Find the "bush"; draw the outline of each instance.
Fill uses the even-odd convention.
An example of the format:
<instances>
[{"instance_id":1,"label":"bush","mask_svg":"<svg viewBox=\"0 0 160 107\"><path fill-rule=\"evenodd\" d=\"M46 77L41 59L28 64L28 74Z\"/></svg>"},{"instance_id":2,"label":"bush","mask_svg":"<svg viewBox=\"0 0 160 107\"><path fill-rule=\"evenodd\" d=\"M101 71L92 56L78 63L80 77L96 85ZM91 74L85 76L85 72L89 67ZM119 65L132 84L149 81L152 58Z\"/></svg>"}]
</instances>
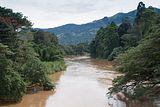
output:
<instances>
[{"instance_id":1,"label":"bush","mask_svg":"<svg viewBox=\"0 0 160 107\"><path fill-rule=\"evenodd\" d=\"M114 60L117 56L123 52L124 52L124 49L121 47L116 47L118 48L114 48L112 52L108 57L109 62L110 61Z\"/></svg>"},{"instance_id":2,"label":"bush","mask_svg":"<svg viewBox=\"0 0 160 107\"><path fill-rule=\"evenodd\" d=\"M47 73L50 74L55 72L62 71L66 68L65 62L62 60L58 61L48 62L44 62L42 63L46 66L47 70Z\"/></svg>"},{"instance_id":3,"label":"bush","mask_svg":"<svg viewBox=\"0 0 160 107\"><path fill-rule=\"evenodd\" d=\"M0 100L9 101L19 101L22 97L25 92L26 88L26 84L25 83L19 74L19 73L14 71L13 66L14 66L12 61L6 58L6 57L1 51L0 58Z\"/></svg>"},{"instance_id":4,"label":"bush","mask_svg":"<svg viewBox=\"0 0 160 107\"><path fill-rule=\"evenodd\" d=\"M38 84L43 85L47 80L47 69L45 65L37 58L33 59L32 59L25 64L24 70L23 72L25 81L30 84L35 84L40 83Z\"/></svg>"},{"instance_id":5,"label":"bush","mask_svg":"<svg viewBox=\"0 0 160 107\"><path fill-rule=\"evenodd\" d=\"M132 48L128 50L124 53L119 55L117 59L117 63L119 71L123 73L124 73L124 75L120 77L119 77L112 82L114 82L114 86L112 89L112 91L122 91L126 92L132 96L132 98L141 98L146 97L155 96L160 94L160 91L158 90L160 82L160 25L157 25L150 29L143 40L140 41L138 46L134 48ZM127 90L130 90L128 93Z\"/></svg>"}]
</instances>

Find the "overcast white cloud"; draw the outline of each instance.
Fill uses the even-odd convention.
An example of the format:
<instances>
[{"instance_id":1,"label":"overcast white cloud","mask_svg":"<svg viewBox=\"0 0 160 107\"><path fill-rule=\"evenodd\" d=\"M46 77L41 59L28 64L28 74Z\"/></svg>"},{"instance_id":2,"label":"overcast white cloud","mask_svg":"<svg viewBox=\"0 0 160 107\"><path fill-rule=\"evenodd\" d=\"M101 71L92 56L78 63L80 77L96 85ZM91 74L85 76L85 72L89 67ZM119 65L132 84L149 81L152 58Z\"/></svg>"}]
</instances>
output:
<instances>
[{"instance_id":1,"label":"overcast white cloud","mask_svg":"<svg viewBox=\"0 0 160 107\"><path fill-rule=\"evenodd\" d=\"M148 6L152 5L152 6L160 8L160 0L0 0L0 6L2 6L13 9L16 12L21 12L31 20L34 24L33 28L34 27L38 27L43 28L53 27L69 23L73 23L80 24L92 21L98 19L102 18L105 16L111 16L119 12L127 12L136 9L137 6L140 1L142 1Z\"/></svg>"}]
</instances>

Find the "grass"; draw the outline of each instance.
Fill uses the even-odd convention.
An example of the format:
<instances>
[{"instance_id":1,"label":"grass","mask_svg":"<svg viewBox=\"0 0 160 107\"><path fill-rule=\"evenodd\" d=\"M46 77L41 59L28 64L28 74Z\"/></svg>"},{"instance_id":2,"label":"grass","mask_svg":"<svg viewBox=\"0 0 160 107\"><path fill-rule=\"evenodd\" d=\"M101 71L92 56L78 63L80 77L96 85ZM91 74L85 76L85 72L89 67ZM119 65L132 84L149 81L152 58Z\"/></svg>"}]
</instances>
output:
<instances>
[{"instance_id":1,"label":"grass","mask_svg":"<svg viewBox=\"0 0 160 107\"><path fill-rule=\"evenodd\" d=\"M62 60L58 61L55 61L51 62L53 61L47 62L43 62L44 64L47 68L47 73L50 74L60 71L62 71L66 69L66 66L64 61Z\"/></svg>"}]
</instances>

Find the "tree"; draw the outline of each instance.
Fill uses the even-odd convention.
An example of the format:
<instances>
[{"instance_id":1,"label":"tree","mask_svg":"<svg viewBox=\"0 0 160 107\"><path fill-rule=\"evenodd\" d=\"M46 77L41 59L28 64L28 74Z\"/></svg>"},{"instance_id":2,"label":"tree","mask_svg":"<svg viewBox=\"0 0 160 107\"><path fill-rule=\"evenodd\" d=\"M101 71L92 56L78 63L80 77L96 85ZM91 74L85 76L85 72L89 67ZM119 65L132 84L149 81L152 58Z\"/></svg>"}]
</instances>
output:
<instances>
[{"instance_id":1,"label":"tree","mask_svg":"<svg viewBox=\"0 0 160 107\"><path fill-rule=\"evenodd\" d=\"M135 22L133 24L132 28L127 31L129 32L125 33L124 31L126 30L122 30L126 28L120 26L119 29L120 43L125 46L122 46L126 49L128 49L128 48L137 46L139 41L144 38L146 34L145 34L150 28L156 24L156 20L158 16L159 15L155 12L154 11L153 9L149 8L144 8L143 5L139 5L143 7L140 8L143 8L142 11L137 14L139 15L137 17L136 15ZM137 12L138 12L138 8L137 7ZM122 34L124 35L121 35Z\"/></svg>"},{"instance_id":2,"label":"tree","mask_svg":"<svg viewBox=\"0 0 160 107\"><path fill-rule=\"evenodd\" d=\"M120 46L124 47L124 43L123 42L122 37L124 34L128 34L131 29L132 26L131 25L128 21L124 21L118 28L119 41L120 43L119 42Z\"/></svg>"},{"instance_id":3,"label":"tree","mask_svg":"<svg viewBox=\"0 0 160 107\"><path fill-rule=\"evenodd\" d=\"M5 24L9 26L13 31L16 31L24 28L31 27L32 23L31 22L26 19L28 18L22 15L24 14L18 13L14 13L11 9L7 9L4 7L0 7L0 22Z\"/></svg>"},{"instance_id":4,"label":"tree","mask_svg":"<svg viewBox=\"0 0 160 107\"><path fill-rule=\"evenodd\" d=\"M139 17L144 9L145 9L145 4L143 2L139 2L137 9L137 17Z\"/></svg>"},{"instance_id":5,"label":"tree","mask_svg":"<svg viewBox=\"0 0 160 107\"><path fill-rule=\"evenodd\" d=\"M62 49L61 51L59 44L58 46L58 41L56 36L55 35L48 32L43 31L39 30L38 31L34 31L33 42L33 46L35 50L35 51L39 56L39 58L43 61L50 61L63 60L63 54Z\"/></svg>"},{"instance_id":6,"label":"tree","mask_svg":"<svg viewBox=\"0 0 160 107\"><path fill-rule=\"evenodd\" d=\"M27 17L23 17L23 15L19 13L14 13L11 9L7 9L2 7L0 7L0 70L1 72L0 77L1 75L0 82L0 99L6 101L16 101L20 100L23 95L24 94L26 89L26 85L22 78L20 73L18 71L20 70L16 69L16 64L15 59L17 58L17 54L19 49L19 40L17 35L18 29L22 29L24 27L30 27L31 25L31 23L25 18Z\"/></svg>"},{"instance_id":7,"label":"tree","mask_svg":"<svg viewBox=\"0 0 160 107\"><path fill-rule=\"evenodd\" d=\"M47 72L45 68L46 67L37 56L37 55L34 51L33 46L26 40L22 40L19 36L23 35L19 33L23 32L29 30L31 26L31 22L26 19L21 13L15 13L10 9L8 9L0 7L0 72L0 100L7 101L19 101L22 97L25 92L27 87L35 83L41 84L39 85L43 87L49 85L45 85L49 83L46 73ZM53 41L52 39L49 41Z\"/></svg>"},{"instance_id":8,"label":"tree","mask_svg":"<svg viewBox=\"0 0 160 107\"><path fill-rule=\"evenodd\" d=\"M112 52L114 48L119 47L118 29L118 28L114 22L113 22L105 28L100 28L100 29L97 33L96 37L95 38L91 43L90 46L91 56L94 57L104 58L107 59L108 57Z\"/></svg>"},{"instance_id":9,"label":"tree","mask_svg":"<svg viewBox=\"0 0 160 107\"><path fill-rule=\"evenodd\" d=\"M123 54L120 55L117 59L118 64L118 68L120 72L124 73L124 75L119 77L112 82L114 82L114 86L112 89L112 91L116 92L121 91L125 92L133 98L141 98L154 96L159 95L160 91L159 89L160 81L160 36L160 24L154 26L146 33L145 38L140 41L138 46L134 48L128 50Z\"/></svg>"},{"instance_id":10,"label":"tree","mask_svg":"<svg viewBox=\"0 0 160 107\"><path fill-rule=\"evenodd\" d=\"M90 44L90 54L92 58L96 58L97 54L96 56L96 47L97 47L94 39L93 39Z\"/></svg>"},{"instance_id":11,"label":"tree","mask_svg":"<svg viewBox=\"0 0 160 107\"><path fill-rule=\"evenodd\" d=\"M121 37L125 47L125 52L121 54L116 58L117 70L124 74L123 75L118 77L117 78L113 80L113 86L114 87L110 88L111 92L122 92L126 94L131 98L139 99L148 98L159 95L160 93L159 87L160 83L160 67L159 69L160 63L160 20L159 22L160 15L154 12L152 8L145 8L145 6L141 1L137 9L137 15L134 23L132 28L131 29L128 34L125 34Z\"/></svg>"},{"instance_id":12,"label":"tree","mask_svg":"<svg viewBox=\"0 0 160 107\"><path fill-rule=\"evenodd\" d=\"M14 71L13 66L14 66L13 61L8 58L10 57L12 53L13 54L6 45L4 45L0 43L0 72L1 70L0 75L0 100L4 101L8 100L15 101L19 101L25 92L26 88L26 84L25 83L21 77L21 75L17 72Z\"/></svg>"}]
</instances>

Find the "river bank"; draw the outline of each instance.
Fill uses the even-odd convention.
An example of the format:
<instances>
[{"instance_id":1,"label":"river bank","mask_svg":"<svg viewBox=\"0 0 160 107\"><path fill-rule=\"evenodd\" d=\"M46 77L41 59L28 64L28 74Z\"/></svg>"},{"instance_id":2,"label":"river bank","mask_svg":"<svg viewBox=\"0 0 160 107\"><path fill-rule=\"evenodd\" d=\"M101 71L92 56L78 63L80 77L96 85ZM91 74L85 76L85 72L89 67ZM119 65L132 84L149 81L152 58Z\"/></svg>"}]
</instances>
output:
<instances>
[{"instance_id":1,"label":"river bank","mask_svg":"<svg viewBox=\"0 0 160 107\"><path fill-rule=\"evenodd\" d=\"M20 103L14 104L4 105L1 107L152 107L154 106L149 106L153 103L145 101L144 103L136 103L134 102L127 104L117 99L111 97L107 97L105 93L109 92L108 88L112 86L112 81L116 76L121 75L113 70L113 68L112 63L105 60L93 59L90 58L86 56L82 56L84 57L69 57L65 58L65 60L67 67L65 71L63 72L58 72L49 76L52 82L54 82L56 87L54 91L42 91L38 92L38 93L25 95ZM143 106L144 104L148 106Z\"/></svg>"}]
</instances>

